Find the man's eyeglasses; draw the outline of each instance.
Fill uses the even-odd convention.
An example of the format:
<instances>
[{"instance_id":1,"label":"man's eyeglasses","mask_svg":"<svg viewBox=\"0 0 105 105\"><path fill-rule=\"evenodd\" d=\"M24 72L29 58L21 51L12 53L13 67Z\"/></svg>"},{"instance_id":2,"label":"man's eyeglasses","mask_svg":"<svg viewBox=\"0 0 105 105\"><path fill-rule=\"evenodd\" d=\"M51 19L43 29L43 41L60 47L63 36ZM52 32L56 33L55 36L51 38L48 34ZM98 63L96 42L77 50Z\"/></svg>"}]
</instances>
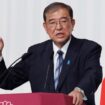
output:
<instances>
[{"instance_id":1,"label":"man's eyeglasses","mask_svg":"<svg viewBox=\"0 0 105 105\"><path fill-rule=\"evenodd\" d=\"M48 26L52 28L57 26L59 24L62 26L66 26L70 20L72 18L68 17L62 17L59 19L50 19L47 23Z\"/></svg>"}]
</instances>

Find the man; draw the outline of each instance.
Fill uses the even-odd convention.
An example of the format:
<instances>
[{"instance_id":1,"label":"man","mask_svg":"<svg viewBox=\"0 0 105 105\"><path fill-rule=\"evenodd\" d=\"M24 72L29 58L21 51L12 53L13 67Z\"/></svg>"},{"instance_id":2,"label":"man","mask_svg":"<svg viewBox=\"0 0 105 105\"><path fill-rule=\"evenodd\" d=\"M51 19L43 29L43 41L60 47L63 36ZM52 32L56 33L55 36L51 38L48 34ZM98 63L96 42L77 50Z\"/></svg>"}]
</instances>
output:
<instances>
[{"instance_id":1,"label":"man","mask_svg":"<svg viewBox=\"0 0 105 105\"><path fill-rule=\"evenodd\" d=\"M43 25L46 31L51 39L39 44L31 46L29 49L27 54L23 56L21 61L14 66L9 67L7 71L4 61L2 57L2 51L4 44L2 38L0 41L0 53L1 57L0 68L0 87L6 89L13 89L27 81L30 81L32 92L52 92L63 93L68 94L68 95L73 97L73 104L77 105L81 105L83 101L84 100L87 105L95 105L94 98L94 94L102 80L102 69L100 65L100 61L99 61L101 50L101 46L96 43L95 42L84 39L79 39L75 38L72 34L73 29L75 24L75 20L73 18L73 11L71 7L63 3L56 2L47 6L44 11L43 15L44 21Z\"/></svg>"}]
</instances>

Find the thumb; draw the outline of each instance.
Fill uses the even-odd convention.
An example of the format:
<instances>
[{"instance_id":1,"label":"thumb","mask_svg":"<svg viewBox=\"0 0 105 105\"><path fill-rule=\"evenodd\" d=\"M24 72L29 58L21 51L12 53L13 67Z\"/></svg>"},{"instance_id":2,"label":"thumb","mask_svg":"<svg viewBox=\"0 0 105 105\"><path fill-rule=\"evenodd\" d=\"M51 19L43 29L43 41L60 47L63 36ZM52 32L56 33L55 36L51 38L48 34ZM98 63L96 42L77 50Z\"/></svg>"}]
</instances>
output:
<instances>
[{"instance_id":1,"label":"thumb","mask_svg":"<svg viewBox=\"0 0 105 105\"><path fill-rule=\"evenodd\" d=\"M3 39L0 37L0 52L1 54L4 46L4 44Z\"/></svg>"}]
</instances>

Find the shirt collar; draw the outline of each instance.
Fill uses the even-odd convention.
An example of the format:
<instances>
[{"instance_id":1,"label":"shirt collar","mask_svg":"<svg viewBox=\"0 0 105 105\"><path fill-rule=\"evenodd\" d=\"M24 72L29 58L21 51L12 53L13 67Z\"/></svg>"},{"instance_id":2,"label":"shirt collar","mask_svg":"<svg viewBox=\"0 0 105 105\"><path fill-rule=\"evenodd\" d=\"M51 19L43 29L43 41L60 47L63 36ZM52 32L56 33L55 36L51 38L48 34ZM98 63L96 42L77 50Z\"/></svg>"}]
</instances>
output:
<instances>
[{"instance_id":1,"label":"shirt collar","mask_svg":"<svg viewBox=\"0 0 105 105\"><path fill-rule=\"evenodd\" d=\"M54 56L56 56L58 50L61 50L64 54L63 53L64 57L65 57L68 47L71 41L71 37L62 48L57 47L53 41L53 46Z\"/></svg>"}]
</instances>

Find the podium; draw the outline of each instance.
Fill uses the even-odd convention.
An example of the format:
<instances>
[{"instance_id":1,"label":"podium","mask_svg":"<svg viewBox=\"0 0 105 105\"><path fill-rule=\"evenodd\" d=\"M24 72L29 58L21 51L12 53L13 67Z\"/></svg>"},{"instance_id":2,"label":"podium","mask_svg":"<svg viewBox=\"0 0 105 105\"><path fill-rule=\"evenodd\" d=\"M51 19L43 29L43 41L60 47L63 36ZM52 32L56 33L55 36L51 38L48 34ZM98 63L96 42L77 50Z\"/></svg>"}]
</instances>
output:
<instances>
[{"instance_id":1,"label":"podium","mask_svg":"<svg viewBox=\"0 0 105 105\"><path fill-rule=\"evenodd\" d=\"M55 93L57 94L53 93L25 93L21 94L6 94L0 95L0 105L73 105L72 102L72 97L66 95L61 93ZM83 105L85 105L84 103Z\"/></svg>"}]
</instances>

